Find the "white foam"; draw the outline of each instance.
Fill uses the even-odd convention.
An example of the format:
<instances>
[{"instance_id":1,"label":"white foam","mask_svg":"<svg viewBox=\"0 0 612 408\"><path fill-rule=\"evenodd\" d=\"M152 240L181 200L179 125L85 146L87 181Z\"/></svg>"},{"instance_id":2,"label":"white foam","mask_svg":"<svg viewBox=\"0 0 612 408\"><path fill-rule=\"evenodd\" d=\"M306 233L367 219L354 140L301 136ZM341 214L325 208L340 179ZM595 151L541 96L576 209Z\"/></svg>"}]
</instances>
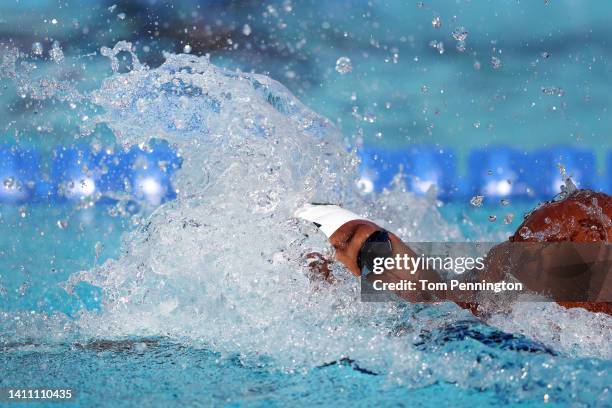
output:
<instances>
[{"instance_id":1,"label":"white foam","mask_svg":"<svg viewBox=\"0 0 612 408\"><path fill-rule=\"evenodd\" d=\"M272 356L285 368L310 367L349 355L383 363L388 359L377 353L372 357L375 337L385 338L389 327L379 322L398 318L404 309L393 305L360 303L357 283L340 264L332 267L340 282L334 288L310 284L303 255L313 250L329 254L331 247L313 225L293 218L296 209L309 202L334 202L390 227L410 225L409 231L397 228L406 238L443 240L458 234L454 228L445 225L430 202L401 191L389 192L376 203L356 192L357 158L348 152L337 129L330 122L307 109L280 84L264 76L233 72L218 68L205 59L187 55L170 55L162 66L153 70L142 69L110 77L92 97L106 112L95 120L108 126L125 145L145 143L153 136L166 139L180 151L184 163L177 177L178 199L159 208L142 228L126 237L124 255L95 269L72 276L69 286L83 279L105 290L103 314L83 314L78 323L83 332L93 336L124 335L166 335L187 338L213 346L215 350ZM402 343L401 350L411 346L398 339L384 344ZM397 201L394 212L384 203Z\"/></svg>"}]
</instances>

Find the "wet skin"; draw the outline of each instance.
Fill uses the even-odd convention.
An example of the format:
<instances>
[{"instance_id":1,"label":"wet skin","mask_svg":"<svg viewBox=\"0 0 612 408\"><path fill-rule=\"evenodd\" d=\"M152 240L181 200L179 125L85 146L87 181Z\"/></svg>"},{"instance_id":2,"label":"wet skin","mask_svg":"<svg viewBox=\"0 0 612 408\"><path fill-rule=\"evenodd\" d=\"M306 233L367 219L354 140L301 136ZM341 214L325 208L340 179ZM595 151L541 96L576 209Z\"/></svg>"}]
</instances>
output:
<instances>
[{"instance_id":1,"label":"wet skin","mask_svg":"<svg viewBox=\"0 0 612 408\"><path fill-rule=\"evenodd\" d=\"M560 201L546 203L532 212L517 229L514 235L509 238L509 242L565 242L569 241L579 243L610 243L612 239L612 196L588 190L579 190ZM594 312L601 312L612 315L612 302L581 302L559 301L558 303L567 308L581 307ZM612 283L609 276L607 281L604 285L604 289L609 290Z\"/></svg>"},{"instance_id":2,"label":"wet skin","mask_svg":"<svg viewBox=\"0 0 612 408\"><path fill-rule=\"evenodd\" d=\"M566 301L566 299L578 299L578 292L589 286L590 276L579 273L570 286L562 268L546 268L543 274L541 267L537 272L520 261L534 251L532 246L524 245L525 249L514 243L529 242L542 244L566 242L579 243L600 243L602 248L608 251L605 256L610 256L610 246L606 244L612 239L612 196L585 190L578 190L561 200L545 203L529 214L513 236L508 241L493 248L488 254L484 271L472 274L471 278L477 280L497 281L508 271L527 287L537 291L545 283L552 293L564 293L557 302L566 308L581 307L591 311L612 314L612 303L599 301L591 302ZM362 276L357 261L361 249L370 235L383 229L370 221L356 220L345 224L329 238L336 251L336 259L342 263L357 277ZM453 298L453 294L446 292L429 292L429 293L403 291L396 293L406 300L413 302L429 302L438 299L452 299L462 307L478 314L478 304L474 301L462 301ZM432 282L443 282L441 277L435 270L421 270L410 277L406 271L390 269L375 277L386 282L396 282L402 279L426 279ZM536 246L548 263L561 262L568 257L565 249L556 245L542 249ZM416 256L414 252L395 235L389 232L393 254ZM602 294L593 299L609 299L609 293L605 291L612 286L605 269L604 277ZM316 265L328 280L332 278L326 263L319 261Z\"/></svg>"}]
</instances>

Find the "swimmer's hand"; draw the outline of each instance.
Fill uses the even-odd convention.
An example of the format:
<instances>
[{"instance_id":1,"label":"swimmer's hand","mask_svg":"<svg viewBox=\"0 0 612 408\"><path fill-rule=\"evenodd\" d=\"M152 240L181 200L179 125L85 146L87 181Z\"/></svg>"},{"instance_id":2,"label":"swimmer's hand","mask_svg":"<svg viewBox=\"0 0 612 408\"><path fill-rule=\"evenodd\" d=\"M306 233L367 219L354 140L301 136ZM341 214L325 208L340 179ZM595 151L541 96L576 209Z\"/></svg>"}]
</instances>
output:
<instances>
[{"instance_id":1,"label":"swimmer's hand","mask_svg":"<svg viewBox=\"0 0 612 408\"><path fill-rule=\"evenodd\" d=\"M296 210L295 217L315 224L327 237L335 250L335 258L343 264L357 277L361 277L361 269L358 264L359 253L363 245L366 241L374 232L382 230L382 228L358 215L350 211L336 205L328 204L307 204Z\"/></svg>"},{"instance_id":2,"label":"swimmer's hand","mask_svg":"<svg viewBox=\"0 0 612 408\"><path fill-rule=\"evenodd\" d=\"M330 265L332 262L320 253L316 252L310 252L305 255L308 268L310 273L309 278L312 282L319 281L323 281L329 283L334 283L335 279L330 270Z\"/></svg>"}]
</instances>

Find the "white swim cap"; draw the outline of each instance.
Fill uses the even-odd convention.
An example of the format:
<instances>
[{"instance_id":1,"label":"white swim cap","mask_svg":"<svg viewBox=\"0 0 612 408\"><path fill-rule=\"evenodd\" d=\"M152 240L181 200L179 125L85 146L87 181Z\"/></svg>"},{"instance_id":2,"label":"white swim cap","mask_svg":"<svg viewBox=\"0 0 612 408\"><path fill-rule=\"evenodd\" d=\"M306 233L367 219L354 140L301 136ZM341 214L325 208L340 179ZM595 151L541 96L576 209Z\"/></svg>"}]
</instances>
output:
<instances>
[{"instance_id":1,"label":"white swim cap","mask_svg":"<svg viewBox=\"0 0 612 408\"><path fill-rule=\"evenodd\" d=\"M295 211L294 216L314 223L328 238L343 225L350 221L357 220L368 220L348 210L342 208L337 205L325 204L307 204Z\"/></svg>"}]
</instances>

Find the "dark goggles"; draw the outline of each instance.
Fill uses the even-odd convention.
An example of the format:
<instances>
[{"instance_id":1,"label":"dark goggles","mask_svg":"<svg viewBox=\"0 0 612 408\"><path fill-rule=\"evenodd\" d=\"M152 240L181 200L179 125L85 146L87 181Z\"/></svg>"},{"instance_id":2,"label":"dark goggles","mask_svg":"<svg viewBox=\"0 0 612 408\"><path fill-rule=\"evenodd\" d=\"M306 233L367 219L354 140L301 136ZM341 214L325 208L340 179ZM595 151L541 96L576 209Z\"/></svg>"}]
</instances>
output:
<instances>
[{"instance_id":1,"label":"dark goggles","mask_svg":"<svg viewBox=\"0 0 612 408\"><path fill-rule=\"evenodd\" d=\"M388 231L383 230L373 233L362 246L359 253L357 261L358 267L360 268L362 277L366 276L373 270L374 264L374 260L377 258L383 258L392 257L393 254L392 249L392 244L389 238Z\"/></svg>"}]
</instances>

